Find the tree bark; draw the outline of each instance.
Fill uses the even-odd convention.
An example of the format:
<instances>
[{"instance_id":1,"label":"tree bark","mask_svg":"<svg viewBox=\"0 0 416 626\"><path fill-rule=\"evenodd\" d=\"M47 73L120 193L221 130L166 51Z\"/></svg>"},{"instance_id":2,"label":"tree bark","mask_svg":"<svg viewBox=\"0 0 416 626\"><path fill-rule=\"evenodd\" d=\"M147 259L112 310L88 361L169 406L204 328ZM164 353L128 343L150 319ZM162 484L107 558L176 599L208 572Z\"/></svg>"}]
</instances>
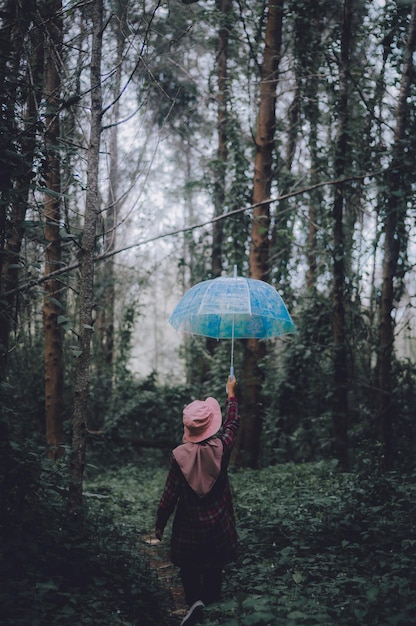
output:
<instances>
[{"instance_id":1,"label":"tree bark","mask_svg":"<svg viewBox=\"0 0 416 626\"><path fill-rule=\"evenodd\" d=\"M214 218L220 215L224 212L227 163L228 153L227 137L228 109L227 105L228 95L228 45L230 33L232 0L216 0L216 7L220 17L216 56L217 80L217 153L214 168L214 189L213 193L214 211ZM222 274L223 262L223 220L213 222L212 231L212 244L211 267L212 278L218 277ZM214 339L208 337L206 342L208 354L213 355L218 347L218 342Z\"/></svg>"},{"instance_id":2,"label":"tree bark","mask_svg":"<svg viewBox=\"0 0 416 626\"><path fill-rule=\"evenodd\" d=\"M227 132L228 112L227 108L228 92L228 44L231 26L231 21L230 17L232 5L232 0L216 0L216 7L220 17L220 24L218 38L216 58L217 74L217 133L218 141L216 162L214 174L214 217L221 215L224 210L226 175L226 167L228 154L227 139ZM221 275L223 263L223 222L220 220L213 223L212 271L212 277L215 278Z\"/></svg>"},{"instance_id":3,"label":"tree bark","mask_svg":"<svg viewBox=\"0 0 416 626\"><path fill-rule=\"evenodd\" d=\"M344 228L345 184L339 183L334 187L333 222L333 339L334 348L333 359L334 383L332 420L333 418L334 455L339 461L341 466L345 471L349 466L348 443L348 377L345 317L345 300L346 294ZM353 0L344 0L341 42L341 51L339 64L338 133L335 148L335 161L334 166L336 179L342 178L349 163L349 73L352 24Z\"/></svg>"},{"instance_id":4,"label":"tree bark","mask_svg":"<svg viewBox=\"0 0 416 626\"><path fill-rule=\"evenodd\" d=\"M255 143L255 154L253 192L253 204L266 201L270 198L272 178L272 168L274 149L276 90L278 81L281 49L284 1L269 0L267 16L264 56L261 69L260 98ZM245 351L244 358L242 423L236 458L238 464L257 468L263 415L261 393L263 378L260 364L266 353L265 343L255 339L249 339L244 341ZM249 261L251 279L268 280L270 206L266 203L254 208L251 229L251 241Z\"/></svg>"},{"instance_id":5,"label":"tree bark","mask_svg":"<svg viewBox=\"0 0 416 626\"><path fill-rule=\"evenodd\" d=\"M386 174L387 189L386 212L384 227L384 244L383 271L379 336L378 373L379 381L379 393L378 410L381 439L383 446L383 466L388 470L393 466L394 454L393 427L395 415L393 400L392 361L394 349L394 336L395 324L392 314L395 304L394 282L397 274L400 252L405 250L407 241L403 226L406 216L407 202L402 193L406 186L407 168L403 165L406 143L413 140L406 137L406 131L409 108L408 101L414 73L413 55L416 48L416 2L412 6L407 39L404 55L402 74L397 111L396 122L390 167Z\"/></svg>"},{"instance_id":6,"label":"tree bark","mask_svg":"<svg viewBox=\"0 0 416 626\"><path fill-rule=\"evenodd\" d=\"M35 4L31 1L26 2L23 7L10 0L7 7L7 16L3 20L1 34L0 61L0 102L2 114L4 148L9 150L11 138L21 134L20 146L16 145L16 160L10 159L2 163L0 170L0 229L1 243L0 266L0 380L5 379L6 373L11 331L17 327L17 289L19 282L19 265L30 186L33 175L33 165L36 142L36 119L40 99L43 69L43 43L39 27L29 29L30 23L35 20ZM22 62L21 53L27 35L29 35L27 48L29 52L27 75L26 109L23 130L16 129L16 117L15 113L17 81L9 79L19 75L18 68Z\"/></svg>"},{"instance_id":7,"label":"tree bark","mask_svg":"<svg viewBox=\"0 0 416 626\"><path fill-rule=\"evenodd\" d=\"M317 247L317 235L318 231L317 222L318 211L317 209L321 204L321 193L319 189L310 194L308 213L307 249L306 256L307 260L306 283L308 291L314 291L316 287L317 275L317 258L318 254ZM309 108L310 137L309 144L311 159L310 180L312 186L318 182L317 170L318 172L318 119L319 115L318 111L318 107L311 104Z\"/></svg>"},{"instance_id":8,"label":"tree bark","mask_svg":"<svg viewBox=\"0 0 416 626\"><path fill-rule=\"evenodd\" d=\"M110 130L109 151L109 182L106 212L104 218L104 253L111 255L116 246L116 226L119 204L119 152L118 148L119 130L120 95L121 89L123 53L125 42L125 36L121 26L125 17L121 14L116 16L115 25L115 34L117 42L117 52L115 76L113 90L114 105L112 111L112 126ZM102 292L98 307L96 324L99 346L99 353L98 366L101 370L101 378L105 384L105 388L101 387L104 397L100 406L107 404L112 391L114 355L114 317L115 295L114 256L110 256L104 263L99 275ZM100 429L103 425L104 414L95 419L95 427Z\"/></svg>"},{"instance_id":9,"label":"tree bark","mask_svg":"<svg viewBox=\"0 0 416 626\"><path fill-rule=\"evenodd\" d=\"M86 204L81 253L80 280L80 322L78 339L79 351L75 377L72 444L70 462L70 472L68 510L70 517L78 517L82 512L83 478L86 454L87 420L87 410L91 340L93 329L94 283L94 257L97 221L99 211L98 178L102 112L101 68L103 24L103 0L92 0L92 50L90 75L91 79L91 122L88 152Z\"/></svg>"},{"instance_id":10,"label":"tree bark","mask_svg":"<svg viewBox=\"0 0 416 626\"><path fill-rule=\"evenodd\" d=\"M62 8L61 0L51 0L45 7L46 11L45 30L45 96L46 102L45 125L45 149L46 153L45 180L46 191L45 196L44 234L47 245L45 252L45 278L61 265L61 252L60 231L61 207L60 144L60 123L61 67L63 31ZM55 460L64 455L63 438L63 370L62 347L62 329L58 322L58 318L62 311L61 298L61 281L52 278L44 282L45 293L43 309L44 331L45 399L46 440L48 458Z\"/></svg>"},{"instance_id":11,"label":"tree bark","mask_svg":"<svg viewBox=\"0 0 416 626\"><path fill-rule=\"evenodd\" d=\"M307 56L308 64L306 70L307 74L303 82L303 109L310 128L308 145L310 157L310 182L312 186L319 182L319 126L320 118L319 97L318 93L319 82L310 77L319 74L322 56L321 44L322 34L319 25L320 8L318 3L314 3L308 7L312 14L307 17L313 31L308 42L308 51L312 49L312 59ZM306 258L307 262L306 283L308 291L313 292L316 287L318 268L317 260L318 256L317 241L319 208L322 203L322 193L320 188L310 192L308 211L308 222ZM301 67L303 78L305 69ZM301 36L306 35L303 31Z\"/></svg>"}]
</instances>

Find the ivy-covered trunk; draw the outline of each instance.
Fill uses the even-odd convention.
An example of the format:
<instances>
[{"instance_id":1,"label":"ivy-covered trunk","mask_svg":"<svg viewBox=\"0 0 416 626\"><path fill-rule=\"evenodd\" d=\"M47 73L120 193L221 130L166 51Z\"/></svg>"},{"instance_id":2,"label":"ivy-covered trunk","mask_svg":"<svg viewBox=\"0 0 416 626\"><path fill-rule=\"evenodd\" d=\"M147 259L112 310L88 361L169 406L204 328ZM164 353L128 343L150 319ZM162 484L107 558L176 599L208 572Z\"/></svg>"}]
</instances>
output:
<instances>
[{"instance_id":1,"label":"ivy-covered trunk","mask_svg":"<svg viewBox=\"0 0 416 626\"><path fill-rule=\"evenodd\" d=\"M416 48L416 2L412 8L407 40L405 49L396 120L396 125L390 165L386 175L386 200L384 226L385 237L384 242L383 277L381 299L378 364L379 392L378 410L381 438L383 445L383 463L386 470L392 467L394 454L393 435L393 425L396 414L393 398L392 363L394 351L394 337L395 325L392 313L396 303L395 284L403 279L403 273L398 277L399 259L406 254L407 244L406 218L408 199L406 195L410 180L414 179L414 173L408 165L412 151L411 143L414 139L407 134L410 88L414 79L413 55Z\"/></svg>"},{"instance_id":2,"label":"ivy-covered trunk","mask_svg":"<svg viewBox=\"0 0 416 626\"><path fill-rule=\"evenodd\" d=\"M311 77L319 76L322 71L325 32L319 24L325 9L321 2L314 0L310 0L299 5L294 25L294 37L297 89L299 93L300 107L309 126L308 146L310 162L309 169L310 186L318 185L320 181L320 151L322 145L319 134L320 123L322 124L319 98L320 82ZM316 287L318 276L318 231L321 220L322 190L318 188L310 191L308 198L308 213L306 259L307 264L306 277L306 287L312 294Z\"/></svg>"},{"instance_id":3,"label":"ivy-covered trunk","mask_svg":"<svg viewBox=\"0 0 416 626\"><path fill-rule=\"evenodd\" d=\"M344 219L346 199L346 190L345 183L339 181L334 188L333 219L333 344L334 348L333 357L334 382L332 415L334 443L334 455L339 461L343 469L347 469L349 464L348 451L348 378L345 310L346 306L345 248ZM340 58L339 65L338 128L338 133L335 149L335 160L334 164L335 176L337 180L341 179L345 174L350 162L349 119L350 115L349 106L350 49L351 43L353 11L353 0L344 0Z\"/></svg>"},{"instance_id":4,"label":"ivy-covered trunk","mask_svg":"<svg viewBox=\"0 0 416 626\"><path fill-rule=\"evenodd\" d=\"M62 331L58 320L62 310L62 284L58 278L48 278L49 274L61 266L61 247L60 236L61 204L60 149L60 115L62 40L63 21L61 0L50 0L45 7L48 18L45 22L45 146L46 151L45 168L44 234L46 243L45 256L45 293L43 310L44 330L45 399L46 440L48 457L55 460L63 455L63 380Z\"/></svg>"},{"instance_id":5,"label":"ivy-covered trunk","mask_svg":"<svg viewBox=\"0 0 416 626\"><path fill-rule=\"evenodd\" d=\"M270 209L269 205L272 177L272 168L274 149L276 89L278 80L282 33L283 11L284 1L270 0L268 5L264 57L261 69L260 99L255 142L255 160L254 167L253 200L254 209L251 227L250 268L251 279L268 280ZM242 391L243 397L242 424L238 450L236 457L238 464L254 467L258 466L258 459L263 411L261 393L263 380L261 362L265 355L265 343L256 339L247 339L245 343L244 366Z\"/></svg>"},{"instance_id":6,"label":"ivy-covered trunk","mask_svg":"<svg viewBox=\"0 0 416 626\"><path fill-rule=\"evenodd\" d=\"M72 446L70 461L70 473L68 511L71 517L79 516L82 511L83 481L86 453L87 423L87 409L91 344L91 337L93 330L94 282L94 258L97 220L99 212L98 176L101 132L102 104L101 71L103 24L103 0L94 0L92 6L92 27L91 86L91 119L88 159L86 203L83 235L81 248L80 283L80 320L78 338L79 354L76 367L74 397Z\"/></svg>"}]
</instances>

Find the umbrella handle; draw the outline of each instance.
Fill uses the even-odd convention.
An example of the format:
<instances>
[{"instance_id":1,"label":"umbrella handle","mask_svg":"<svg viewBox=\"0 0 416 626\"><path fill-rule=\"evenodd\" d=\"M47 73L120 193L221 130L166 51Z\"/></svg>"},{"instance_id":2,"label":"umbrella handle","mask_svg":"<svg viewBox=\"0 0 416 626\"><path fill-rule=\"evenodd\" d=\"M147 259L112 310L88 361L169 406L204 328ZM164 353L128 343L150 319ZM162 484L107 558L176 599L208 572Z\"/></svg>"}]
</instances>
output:
<instances>
[{"instance_id":1,"label":"umbrella handle","mask_svg":"<svg viewBox=\"0 0 416 626\"><path fill-rule=\"evenodd\" d=\"M234 368L232 365L230 368L230 373L229 375L231 380L235 379L234 378ZM225 389L225 390L228 395L228 384L226 384Z\"/></svg>"}]
</instances>

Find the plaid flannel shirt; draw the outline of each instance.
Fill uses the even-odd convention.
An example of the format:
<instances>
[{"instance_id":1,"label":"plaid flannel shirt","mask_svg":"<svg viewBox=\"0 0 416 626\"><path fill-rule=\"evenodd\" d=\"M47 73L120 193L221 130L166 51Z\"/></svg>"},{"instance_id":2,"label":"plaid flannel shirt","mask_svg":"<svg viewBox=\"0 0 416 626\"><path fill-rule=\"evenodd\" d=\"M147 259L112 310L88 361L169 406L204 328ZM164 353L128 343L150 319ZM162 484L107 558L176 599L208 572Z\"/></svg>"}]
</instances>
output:
<instances>
[{"instance_id":1,"label":"plaid flannel shirt","mask_svg":"<svg viewBox=\"0 0 416 626\"><path fill-rule=\"evenodd\" d=\"M196 560L202 565L223 565L236 557L237 537L232 500L227 471L231 451L235 441L240 421L238 405L236 398L229 398L226 402L226 417L222 430L218 436L223 444L223 454L221 472L212 490L203 498L198 497L188 484L173 456L171 458L170 467L163 494L158 507L156 527L163 532L169 518L176 508L171 537L171 559L175 565L180 566Z\"/></svg>"}]
</instances>

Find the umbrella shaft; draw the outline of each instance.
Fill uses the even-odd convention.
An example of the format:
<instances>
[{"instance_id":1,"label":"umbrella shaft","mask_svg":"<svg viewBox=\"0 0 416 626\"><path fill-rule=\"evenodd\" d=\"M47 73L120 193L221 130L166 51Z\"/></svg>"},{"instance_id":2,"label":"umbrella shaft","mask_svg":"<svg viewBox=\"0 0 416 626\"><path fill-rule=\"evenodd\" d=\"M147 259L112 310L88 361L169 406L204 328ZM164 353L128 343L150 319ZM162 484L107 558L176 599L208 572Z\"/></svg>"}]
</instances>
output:
<instances>
[{"instance_id":1,"label":"umbrella shaft","mask_svg":"<svg viewBox=\"0 0 416 626\"><path fill-rule=\"evenodd\" d=\"M234 376L234 316L233 314L232 331L232 336L231 355L230 375L231 378L235 377Z\"/></svg>"}]
</instances>

